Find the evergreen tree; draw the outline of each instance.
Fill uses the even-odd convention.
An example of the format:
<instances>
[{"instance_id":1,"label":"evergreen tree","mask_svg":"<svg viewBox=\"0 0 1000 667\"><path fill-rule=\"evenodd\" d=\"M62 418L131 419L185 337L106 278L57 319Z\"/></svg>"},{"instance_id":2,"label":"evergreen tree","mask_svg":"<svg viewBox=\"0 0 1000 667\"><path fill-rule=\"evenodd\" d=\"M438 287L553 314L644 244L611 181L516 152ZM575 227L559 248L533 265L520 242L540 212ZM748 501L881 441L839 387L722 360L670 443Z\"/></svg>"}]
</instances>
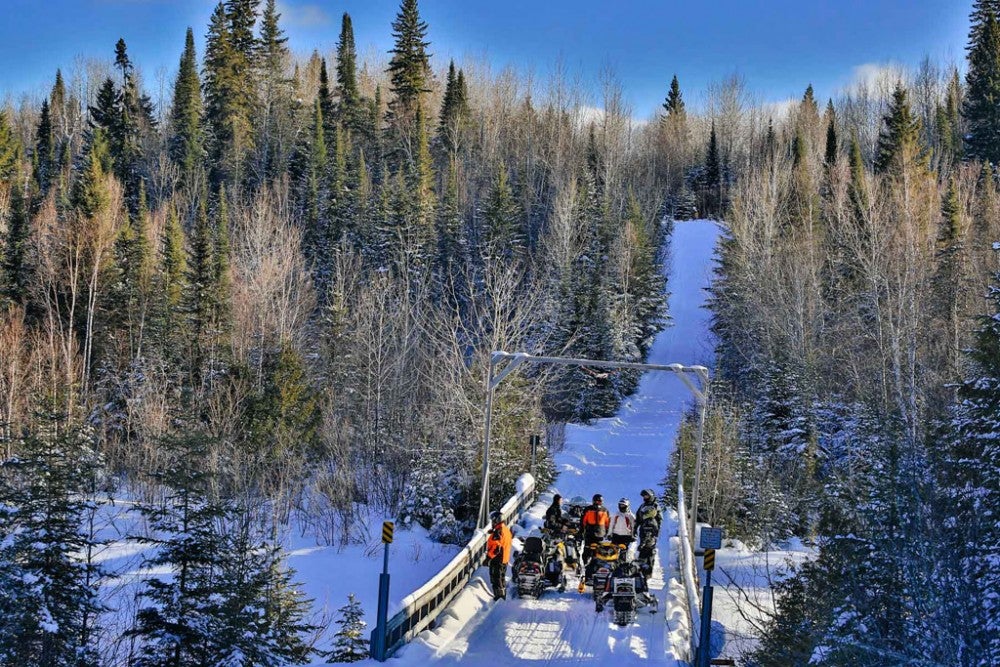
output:
<instances>
[{"instance_id":1,"label":"evergreen tree","mask_svg":"<svg viewBox=\"0 0 1000 667\"><path fill-rule=\"evenodd\" d=\"M205 156L201 119L202 109L201 86L198 74L193 32L189 26L186 33L184 50L180 60L179 71L175 82L171 115L171 128L168 144L169 154L179 168L182 185L190 188L200 182L200 171Z\"/></svg>"},{"instance_id":2,"label":"evergreen tree","mask_svg":"<svg viewBox=\"0 0 1000 667\"><path fill-rule=\"evenodd\" d=\"M351 16L345 12L342 18L342 25L337 47L337 83L339 99L338 108L338 118L343 125L352 131L362 131L363 116L362 102L357 82L357 57Z\"/></svg>"},{"instance_id":3,"label":"evergreen tree","mask_svg":"<svg viewBox=\"0 0 1000 667\"><path fill-rule=\"evenodd\" d=\"M502 163L497 168L492 188L483 209L485 247L483 249L485 256L500 257L510 260L522 255L526 248L526 241L523 231L523 216L509 185L506 165Z\"/></svg>"},{"instance_id":4,"label":"evergreen tree","mask_svg":"<svg viewBox=\"0 0 1000 667\"><path fill-rule=\"evenodd\" d=\"M899 82L895 88L888 112L883 120L884 126L879 136L874 167L876 172L899 175L916 166L926 166L926 155L921 140L921 122L911 112L906 88Z\"/></svg>"},{"instance_id":5,"label":"evergreen tree","mask_svg":"<svg viewBox=\"0 0 1000 667\"><path fill-rule=\"evenodd\" d=\"M866 173L859 143L856 136L852 134L849 154L851 179L849 189L849 195L855 218L859 227L865 227L865 222L870 213L870 203Z\"/></svg>"},{"instance_id":6,"label":"evergreen tree","mask_svg":"<svg viewBox=\"0 0 1000 667\"><path fill-rule=\"evenodd\" d=\"M721 157L718 145L715 124L713 120L711 129L702 181L703 195L705 202L703 208L711 215L717 216L721 213L722 199L722 168Z\"/></svg>"},{"instance_id":7,"label":"evergreen tree","mask_svg":"<svg viewBox=\"0 0 1000 667\"><path fill-rule=\"evenodd\" d=\"M226 3L220 2L213 12L206 37L206 48L203 79L205 107L205 120L209 133L210 144L209 157L214 181L239 182L243 175L243 163L251 148L252 129L251 118L255 97L255 79L252 75L252 62L255 42L252 31L256 18L256 0L230 0Z\"/></svg>"},{"instance_id":8,"label":"evergreen tree","mask_svg":"<svg viewBox=\"0 0 1000 667\"><path fill-rule=\"evenodd\" d=\"M33 434L19 443L20 455L7 458L0 466L0 604L5 612L0 616L0 664L55 667L96 667L99 663L96 647L97 617L102 610L97 595L102 570L92 557L98 544L94 536L82 531L85 516L94 510L93 493L100 462L87 432L71 429L60 435Z\"/></svg>"},{"instance_id":9,"label":"evergreen tree","mask_svg":"<svg viewBox=\"0 0 1000 667\"><path fill-rule=\"evenodd\" d=\"M33 157L35 168L34 178L43 197L52 185L55 172L55 156L54 135L51 114L48 100L44 99L42 103L39 121L35 136L35 149Z\"/></svg>"},{"instance_id":10,"label":"evergreen tree","mask_svg":"<svg viewBox=\"0 0 1000 667\"><path fill-rule=\"evenodd\" d=\"M664 109L664 114L660 120L665 120L672 117L681 117L686 115L685 105L682 96L676 74L672 78L669 91L665 101L662 105Z\"/></svg>"},{"instance_id":11,"label":"evergreen tree","mask_svg":"<svg viewBox=\"0 0 1000 667\"><path fill-rule=\"evenodd\" d=\"M333 97L329 83L326 60L320 58L320 68L318 98L320 109L324 123L324 130L326 134L330 133L335 123L335 109Z\"/></svg>"},{"instance_id":12,"label":"evergreen tree","mask_svg":"<svg viewBox=\"0 0 1000 667\"><path fill-rule=\"evenodd\" d=\"M217 262L215 255L215 240L209 219L204 195L198 204L191 239L191 245L187 263L188 268L186 306L192 337L192 372L197 379L208 362L212 361L209 357L214 346L216 330L216 316L219 303L218 284L216 280Z\"/></svg>"},{"instance_id":13,"label":"evergreen tree","mask_svg":"<svg viewBox=\"0 0 1000 667\"><path fill-rule=\"evenodd\" d=\"M364 613L360 603L352 592L348 597L348 603L339 609L337 623L340 627L334 636L335 640L334 647L330 655L331 660L339 663L360 661L368 658L368 642L364 632L367 626L364 620Z\"/></svg>"},{"instance_id":14,"label":"evergreen tree","mask_svg":"<svg viewBox=\"0 0 1000 667\"><path fill-rule=\"evenodd\" d=\"M836 163L838 158L839 149L836 125L836 119L835 112L832 100L828 101L826 113L827 119L827 127L824 163L829 167L833 167Z\"/></svg>"},{"instance_id":15,"label":"evergreen tree","mask_svg":"<svg viewBox=\"0 0 1000 667\"><path fill-rule=\"evenodd\" d=\"M217 199L214 224L215 234L213 270L213 276L215 287L214 304L215 308L214 317L217 329L221 333L227 333L230 328L231 315L230 310L232 294L232 278L230 264L230 240L229 205L224 184L220 184Z\"/></svg>"},{"instance_id":16,"label":"evergreen tree","mask_svg":"<svg viewBox=\"0 0 1000 667\"><path fill-rule=\"evenodd\" d=\"M254 116L257 129L254 142L257 153L254 176L257 182L273 180L285 172L288 156L286 146L293 142L293 128L292 81L286 75L287 64L290 58L286 37L279 24L280 17L275 0L267 0L261 18L260 40L256 47L256 56L254 62L259 73L259 101L254 108Z\"/></svg>"},{"instance_id":17,"label":"evergreen tree","mask_svg":"<svg viewBox=\"0 0 1000 667\"><path fill-rule=\"evenodd\" d=\"M118 93L113 80L109 76L102 83L97 92L94 105L87 108L90 116L89 124L91 128L102 128L106 134L112 132L117 120Z\"/></svg>"},{"instance_id":18,"label":"evergreen tree","mask_svg":"<svg viewBox=\"0 0 1000 667\"><path fill-rule=\"evenodd\" d=\"M0 108L0 181L11 181L16 171L20 157L20 148L18 140L11 125L7 110Z\"/></svg>"},{"instance_id":19,"label":"evergreen tree","mask_svg":"<svg viewBox=\"0 0 1000 667\"><path fill-rule=\"evenodd\" d=\"M936 119L939 149L938 164L943 168L948 168L956 164L963 157L963 138L964 132L961 114L962 98L962 89L957 69L954 69L947 88L944 103L938 106L936 113Z\"/></svg>"},{"instance_id":20,"label":"evergreen tree","mask_svg":"<svg viewBox=\"0 0 1000 667\"><path fill-rule=\"evenodd\" d=\"M16 303L22 304L26 303L30 277L30 268L28 264L28 241L31 229L28 200L20 177L15 177L12 182L10 197L10 210L7 221L6 236L4 240L2 260L3 279L1 283L4 297Z\"/></svg>"},{"instance_id":21,"label":"evergreen tree","mask_svg":"<svg viewBox=\"0 0 1000 667\"><path fill-rule=\"evenodd\" d=\"M390 87L393 97L389 104L391 117L398 131L403 132L416 122L416 116L421 106L421 96L429 90L428 86L430 73L429 64L429 56L425 50L430 43L425 41L428 26L420 17L416 0L402 0L400 10L392 25L395 44L391 51L393 55L388 68L390 76Z\"/></svg>"},{"instance_id":22,"label":"evergreen tree","mask_svg":"<svg viewBox=\"0 0 1000 667\"><path fill-rule=\"evenodd\" d=\"M172 341L180 339L181 316L184 309L184 299L187 288L186 280L188 273L185 252L185 234L175 207L170 206L162 236L162 254L160 264L160 276L159 283L162 300L162 309L164 347L168 350L173 349Z\"/></svg>"},{"instance_id":23,"label":"evergreen tree","mask_svg":"<svg viewBox=\"0 0 1000 667\"><path fill-rule=\"evenodd\" d=\"M1000 24L993 0L985 0L977 3L973 11L973 24L970 30L970 39L968 50L967 91L962 112L968 127L966 138L966 150L969 157L981 159L994 163L1000 162L1000 107L995 103L1000 97Z\"/></svg>"},{"instance_id":24,"label":"evergreen tree","mask_svg":"<svg viewBox=\"0 0 1000 667\"><path fill-rule=\"evenodd\" d=\"M969 364L965 379L960 388L952 426L955 436L948 451L943 484L944 506L948 514L944 538L956 566L951 571L949 592L961 597L966 635L955 664L970 665L995 664L1000 658L1000 640L994 630L1000 626L1000 600L988 593L1000 586L1000 531L998 512L1000 505L1000 446L995 435L1000 431L1000 272L993 276L987 295L990 310L980 318L973 347L968 353Z\"/></svg>"},{"instance_id":25,"label":"evergreen tree","mask_svg":"<svg viewBox=\"0 0 1000 667\"><path fill-rule=\"evenodd\" d=\"M465 87L464 76L460 70L456 71L453 60L449 66L444 97L440 117L438 133L446 152L453 153L457 151L461 142L461 134L469 113L467 95L467 91Z\"/></svg>"}]
</instances>

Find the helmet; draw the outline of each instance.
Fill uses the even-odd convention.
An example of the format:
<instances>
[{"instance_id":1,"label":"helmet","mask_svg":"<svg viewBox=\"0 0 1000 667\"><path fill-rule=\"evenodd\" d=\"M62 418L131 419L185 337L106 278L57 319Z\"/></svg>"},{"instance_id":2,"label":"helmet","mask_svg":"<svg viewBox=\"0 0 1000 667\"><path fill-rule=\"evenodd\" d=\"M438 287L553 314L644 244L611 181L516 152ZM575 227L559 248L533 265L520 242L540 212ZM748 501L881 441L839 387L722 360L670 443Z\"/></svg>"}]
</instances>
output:
<instances>
[{"instance_id":1,"label":"helmet","mask_svg":"<svg viewBox=\"0 0 1000 667\"><path fill-rule=\"evenodd\" d=\"M603 497L600 493L594 495L592 499L593 503L597 504L598 503L603 503Z\"/></svg>"},{"instance_id":2,"label":"helmet","mask_svg":"<svg viewBox=\"0 0 1000 667\"><path fill-rule=\"evenodd\" d=\"M640 494L645 500L649 500L655 497L651 489L643 489Z\"/></svg>"},{"instance_id":3,"label":"helmet","mask_svg":"<svg viewBox=\"0 0 1000 667\"><path fill-rule=\"evenodd\" d=\"M496 510L490 513L490 521L494 524L500 523L502 516L500 512Z\"/></svg>"},{"instance_id":4,"label":"helmet","mask_svg":"<svg viewBox=\"0 0 1000 667\"><path fill-rule=\"evenodd\" d=\"M628 499L623 497L618 502L618 507L620 511L624 512L628 511L630 507L630 503Z\"/></svg>"},{"instance_id":5,"label":"helmet","mask_svg":"<svg viewBox=\"0 0 1000 667\"><path fill-rule=\"evenodd\" d=\"M553 503L557 503L561 501L563 497L559 494L554 494L553 499Z\"/></svg>"}]
</instances>

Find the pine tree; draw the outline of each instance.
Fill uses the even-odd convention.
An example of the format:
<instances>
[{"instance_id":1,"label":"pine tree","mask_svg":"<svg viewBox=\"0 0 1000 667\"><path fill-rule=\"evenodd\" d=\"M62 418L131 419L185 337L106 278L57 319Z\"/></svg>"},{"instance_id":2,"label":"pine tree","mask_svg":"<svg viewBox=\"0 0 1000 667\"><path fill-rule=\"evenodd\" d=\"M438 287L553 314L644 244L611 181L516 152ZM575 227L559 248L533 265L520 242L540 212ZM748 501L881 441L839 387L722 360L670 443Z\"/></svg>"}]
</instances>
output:
<instances>
[{"instance_id":1,"label":"pine tree","mask_svg":"<svg viewBox=\"0 0 1000 667\"><path fill-rule=\"evenodd\" d=\"M215 287L214 305L215 309L213 314L218 333L222 334L229 333L231 320L232 278L230 260L230 238L229 205L227 198L225 184L219 186L215 211L214 230L214 249L213 276Z\"/></svg>"},{"instance_id":2,"label":"pine tree","mask_svg":"<svg viewBox=\"0 0 1000 667\"><path fill-rule=\"evenodd\" d=\"M20 149L19 142L14 132L6 109L0 109L0 181L11 181L17 169L20 158Z\"/></svg>"},{"instance_id":3,"label":"pine tree","mask_svg":"<svg viewBox=\"0 0 1000 667\"><path fill-rule=\"evenodd\" d=\"M92 557L98 542L82 528L86 514L94 509L92 492L100 462L87 432L69 428L61 435L33 434L18 443L19 454L0 463L0 603L5 611L0 617L0 663L7 665L44 665L48 667L96 667L99 663L96 644L97 617L102 610L97 594L102 570Z\"/></svg>"},{"instance_id":4,"label":"pine tree","mask_svg":"<svg viewBox=\"0 0 1000 667\"><path fill-rule=\"evenodd\" d=\"M523 233L523 216L509 185L506 165L501 163L497 168L492 187L483 209L485 247L483 251L486 256L510 260L522 255L526 248L526 240Z\"/></svg>"},{"instance_id":5,"label":"pine tree","mask_svg":"<svg viewBox=\"0 0 1000 667\"><path fill-rule=\"evenodd\" d=\"M171 132L168 141L169 154L179 168L182 185L189 188L201 182L201 170L205 154L203 142L201 85L198 74L193 32L189 26L186 33L184 50L180 60L179 71L175 82L171 115Z\"/></svg>"},{"instance_id":6,"label":"pine tree","mask_svg":"<svg viewBox=\"0 0 1000 667\"><path fill-rule=\"evenodd\" d=\"M461 143L461 136L469 113L466 86L465 88L464 76L460 70L456 71L453 60L449 66L439 123L438 134L446 152L451 153L457 152Z\"/></svg>"},{"instance_id":7,"label":"pine tree","mask_svg":"<svg viewBox=\"0 0 1000 667\"><path fill-rule=\"evenodd\" d=\"M210 159L214 182L238 182L242 180L244 162L252 147L252 127L251 118L255 97L254 87L256 83L252 70L255 41L252 30L256 19L256 0L230 0L217 5L212 15L207 33L203 80L205 100L205 123L209 131Z\"/></svg>"},{"instance_id":8,"label":"pine tree","mask_svg":"<svg viewBox=\"0 0 1000 667\"><path fill-rule=\"evenodd\" d=\"M48 100L44 99L42 103L39 121L35 136L35 150L33 156L35 168L34 178L43 197L52 185L55 174L55 156L54 135L51 114Z\"/></svg>"},{"instance_id":9,"label":"pine tree","mask_svg":"<svg viewBox=\"0 0 1000 667\"><path fill-rule=\"evenodd\" d=\"M398 132L403 132L416 122L416 116L420 109L422 95L429 90L428 81L430 75L429 56L425 50L430 43L425 41L428 26L420 17L416 0L402 0L400 10L392 25L395 44L391 51L393 55L388 68L390 76L390 87L393 97L389 104L391 117Z\"/></svg>"},{"instance_id":10,"label":"pine tree","mask_svg":"<svg viewBox=\"0 0 1000 667\"><path fill-rule=\"evenodd\" d=\"M936 119L939 150L938 163L944 169L950 168L959 162L963 155L963 130L961 113L962 99L962 89L957 69L954 69L948 84L944 103L937 106Z\"/></svg>"},{"instance_id":11,"label":"pine tree","mask_svg":"<svg viewBox=\"0 0 1000 667\"><path fill-rule=\"evenodd\" d=\"M859 143L856 136L852 134L849 154L851 179L849 189L849 195L855 219L859 227L865 227L867 218L870 214L870 203L866 173Z\"/></svg>"},{"instance_id":12,"label":"pine tree","mask_svg":"<svg viewBox=\"0 0 1000 667\"><path fill-rule=\"evenodd\" d=\"M357 82L357 59L354 35L351 17L345 12L342 18L342 25L337 47L337 83L339 99L338 108L338 118L343 125L354 132L361 132L363 123L362 116L363 115L362 102Z\"/></svg>"},{"instance_id":13,"label":"pine tree","mask_svg":"<svg viewBox=\"0 0 1000 667\"><path fill-rule=\"evenodd\" d=\"M292 80L285 75L290 56L287 44L288 40L280 26L280 17L275 0L267 0L261 17L260 40L255 46L254 68L259 72L259 100L254 107L254 121L256 128L254 143L256 150L254 176L256 183L273 181L286 171L289 156L287 146L293 145L294 133L293 122L294 116Z\"/></svg>"},{"instance_id":14,"label":"pine tree","mask_svg":"<svg viewBox=\"0 0 1000 667\"><path fill-rule=\"evenodd\" d=\"M366 626L363 609L353 593L348 595L348 603L339 609L337 623L340 627L334 636L335 640L334 647L330 655L331 660L339 663L360 661L368 657L368 642L365 636Z\"/></svg>"},{"instance_id":15,"label":"pine tree","mask_svg":"<svg viewBox=\"0 0 1000 667\"><path fill-rule=\"evenodd\" d=\"M702 181L703 195L705 199L704 209L711 215L717 216L721 213L722 199L722 168L720 152L718 146L715 124L713 120L706 156L705 167Z\"/></svg>"},{"instance_id":16,"label":"pine tree","mask_svg":"<svg viewBox=\"0 0 1000 667\"><path fill-rule=\"evenodd\" d=\"M10 197L10 210L7 221L6 236L4 240L2 260L2 282L3 296L14 303L25 304L27 299L30 277L30 268L28 264L28 241L30 233L30 218L28 201L20 176L16 176L12 181Z\"/></svg>"},{"instance_id":17,"label":"pine tree","mask_svg":"<svg viewBox=\"0 0 1000 667\"><path fill-rule=\"evenodd\" d=\"M180 338L181 317L184 309L184 299L187 288L186 280L188 273L185 252L185 234L175 207L171 206L168 212L162 235L162 254L160 263L159 280L160 292L162 299L163 336L165 349L170 350L175 347L170 343Z\"/></svg>"},{"instance_id":18,"label":"pine tree","mask_svg":"<svg viewBox=\"0 0 1000 667\"><path fill-rule=\"evenodd\" d=\"M899 175L914 167L927 165L925 151L921 141L921 122L911 112L906 88L899 82L894 90L888 113L883 119L884 127L879 136L876 152L875 167L876 173L885 173Z\"/></svg>"},{"instance_id":19,"label":"pine tree","mask_svg":"<svg viewBox=\"0 0 1000 667\"><path fill-rule=\"evenodd\" d=\"M960 388L952 425L955 435L947 454L943 484L944 508L948 513L945 540L956 566L951 571L950 591L964 601L973 600L975 604L963 604L966 635L956 664L980 665L995 664L1000 657L1000 640L993 629L1000 627L1000 600L988 593L1000 585L1000 530L997 513L1000 506L1000 449L995 434L1000 431L1000 272L993 276L987 295L989 306L988 313L980 317L973 347L968 353L969 364L965 379Z\"/></svg>"},{"instance_id":20,"label":"pine tree","mask_svg":"<svg viewBox=\"0 0 1000 667\"><path fill-rule=\"evenodd\" d=\"M335 109L333 97L329 83L326 60L320 58L320 68L318 98L320 109L324 123L324 130L326 134L330 133L335 124Z\"/></svg>"},{"instance_id":21,"label":"pine tree","mask_svg":"<svg viewBox=\"0 0 1000 667\"><path fill-rule=\"evenodd\" d=\"M832 101L829 99L826 112L827 120L827 127L824 164L828 167L832 167L836 165L839 153L839 149L836 125L836 119L835 110Z\"/></svg>"},{"instance_id":22,"label":"pine tree","mask_svg":"<svg viewBox=\"0 0 1000 667\"><path fill-rule=\"evenodd\" d=\"M188 268L186 306L192 337L192 372L197 379L207 363L210 362L209 355L213 347L216 330L215 316L218 308L218 285L216 279L215 241L208 215L206 199L204 195L198 204L191 240L191 247L187 262Z\"/></svg>"},{"instance_id":23,"label":"pine tree","mask_svg":"<svg viewBox=\"0 0 1000 667\"><path fill-rule=\"evenodd\" d=\"M686 115L685 105L682 96L676 74L672 78L669 91L665 101L662 105L665 114L661 117L661 121L665 121L669 118L673 118L682 117Z\"/></svg>"},{"instance_id":24,"label":"pine tree","mask_svg":"<svg viewBox=\"0 0 1000 667\"><path fill-rule=\"evenodd\" d=\"M1000 96L1000 24L994 1L978 2L974 10L968 50L967 91L963 108L963 114L968 127L966 138L966 148L968 156L996 163L1000 160L1000 109L995 102Z\"/></svg>"}]
</instances>

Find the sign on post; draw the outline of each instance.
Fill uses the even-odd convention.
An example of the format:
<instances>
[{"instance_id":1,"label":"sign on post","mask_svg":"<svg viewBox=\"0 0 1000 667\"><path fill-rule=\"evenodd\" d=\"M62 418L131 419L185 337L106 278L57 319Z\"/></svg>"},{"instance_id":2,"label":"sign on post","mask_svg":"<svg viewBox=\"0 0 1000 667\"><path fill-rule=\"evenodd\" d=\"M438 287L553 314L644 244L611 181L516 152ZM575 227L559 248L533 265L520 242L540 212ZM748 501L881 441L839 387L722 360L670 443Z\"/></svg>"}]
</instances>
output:
<instances>
[{"instance_id":1,"label":"sign on post","mask_svg":"<svg viewBox=\"0 0 1000 667\"><path fill-rule=\"evenodd\" d=\"M715 549L708 548L704 551L703 568L706 572L710 572L714 570L715 566Z\"/></svg>"},{"instance_id":2,"label":"sign on post","mask_svg":"<svg viewBox=\"0 0 1000 667\"><path fill-rule=\"evenodd\" d=\"M385 521L382 525L382 543L389 544L393 542L394 528L394 523L390 521Z\"/></svg>"},{"instance_id":3,"label":"sign on post","mask_svg":"<svg viewBox=\"0 0 1000 667\"><path fill-rule=\"evenodd\" d=\"M702 527L700 535L700 548L705 549L720 549L722 541L722 529L718 528Z\"/></svg>"}]
</instances>

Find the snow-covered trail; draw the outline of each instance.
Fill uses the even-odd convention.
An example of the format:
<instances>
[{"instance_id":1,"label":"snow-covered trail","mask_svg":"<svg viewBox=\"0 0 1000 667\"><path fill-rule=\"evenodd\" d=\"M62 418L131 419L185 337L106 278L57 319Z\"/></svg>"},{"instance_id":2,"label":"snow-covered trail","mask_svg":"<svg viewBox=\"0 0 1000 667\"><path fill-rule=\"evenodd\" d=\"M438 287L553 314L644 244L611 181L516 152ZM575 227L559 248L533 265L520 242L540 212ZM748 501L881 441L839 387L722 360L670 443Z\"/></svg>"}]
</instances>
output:
<instances>
[{"instance_id":1,"label":"snow-covered trail","mask_svg":"<svg viewBox=\"0 0 1000 667\"><path fill-rule=\"evenodd\" d=\"M444 614L436 630L427 632L400 652L398 664L421 665L428 662L502 665L528 661L551 665L605 660L614 665L674 663L672 646L683 612L669 583L675 559L671 537L676 533L676 521L667 511L659 545L660 560L648 584L660 601L660 613L652 615L641 610L637 622L627 629L614 626L608 613L596 614L588 591L584 596L571 589L561 594L549 590L539 600L513 599L494 603L487 592L485 568ZM689 390L671 373L645 373L635 395L623 405L617 416L587 425L568 425L565 448L555 457L559 475L555 489L566 498L602 493L612 512L621 496L629 498L634 508L640 503L639 490L657 486L665 474L667 461L682 414L692 400ZM659 334L649 354L651 363L710 364L712 347L708 330L708 312L702 308L711 276L712 258L718 234L717 224L707 221L676 222L673 238L668 287L671 292L669 303L671 326ZM538 525L551 496L547 493L525 518L527 525Z\"/></svg>"}]
</instances>

